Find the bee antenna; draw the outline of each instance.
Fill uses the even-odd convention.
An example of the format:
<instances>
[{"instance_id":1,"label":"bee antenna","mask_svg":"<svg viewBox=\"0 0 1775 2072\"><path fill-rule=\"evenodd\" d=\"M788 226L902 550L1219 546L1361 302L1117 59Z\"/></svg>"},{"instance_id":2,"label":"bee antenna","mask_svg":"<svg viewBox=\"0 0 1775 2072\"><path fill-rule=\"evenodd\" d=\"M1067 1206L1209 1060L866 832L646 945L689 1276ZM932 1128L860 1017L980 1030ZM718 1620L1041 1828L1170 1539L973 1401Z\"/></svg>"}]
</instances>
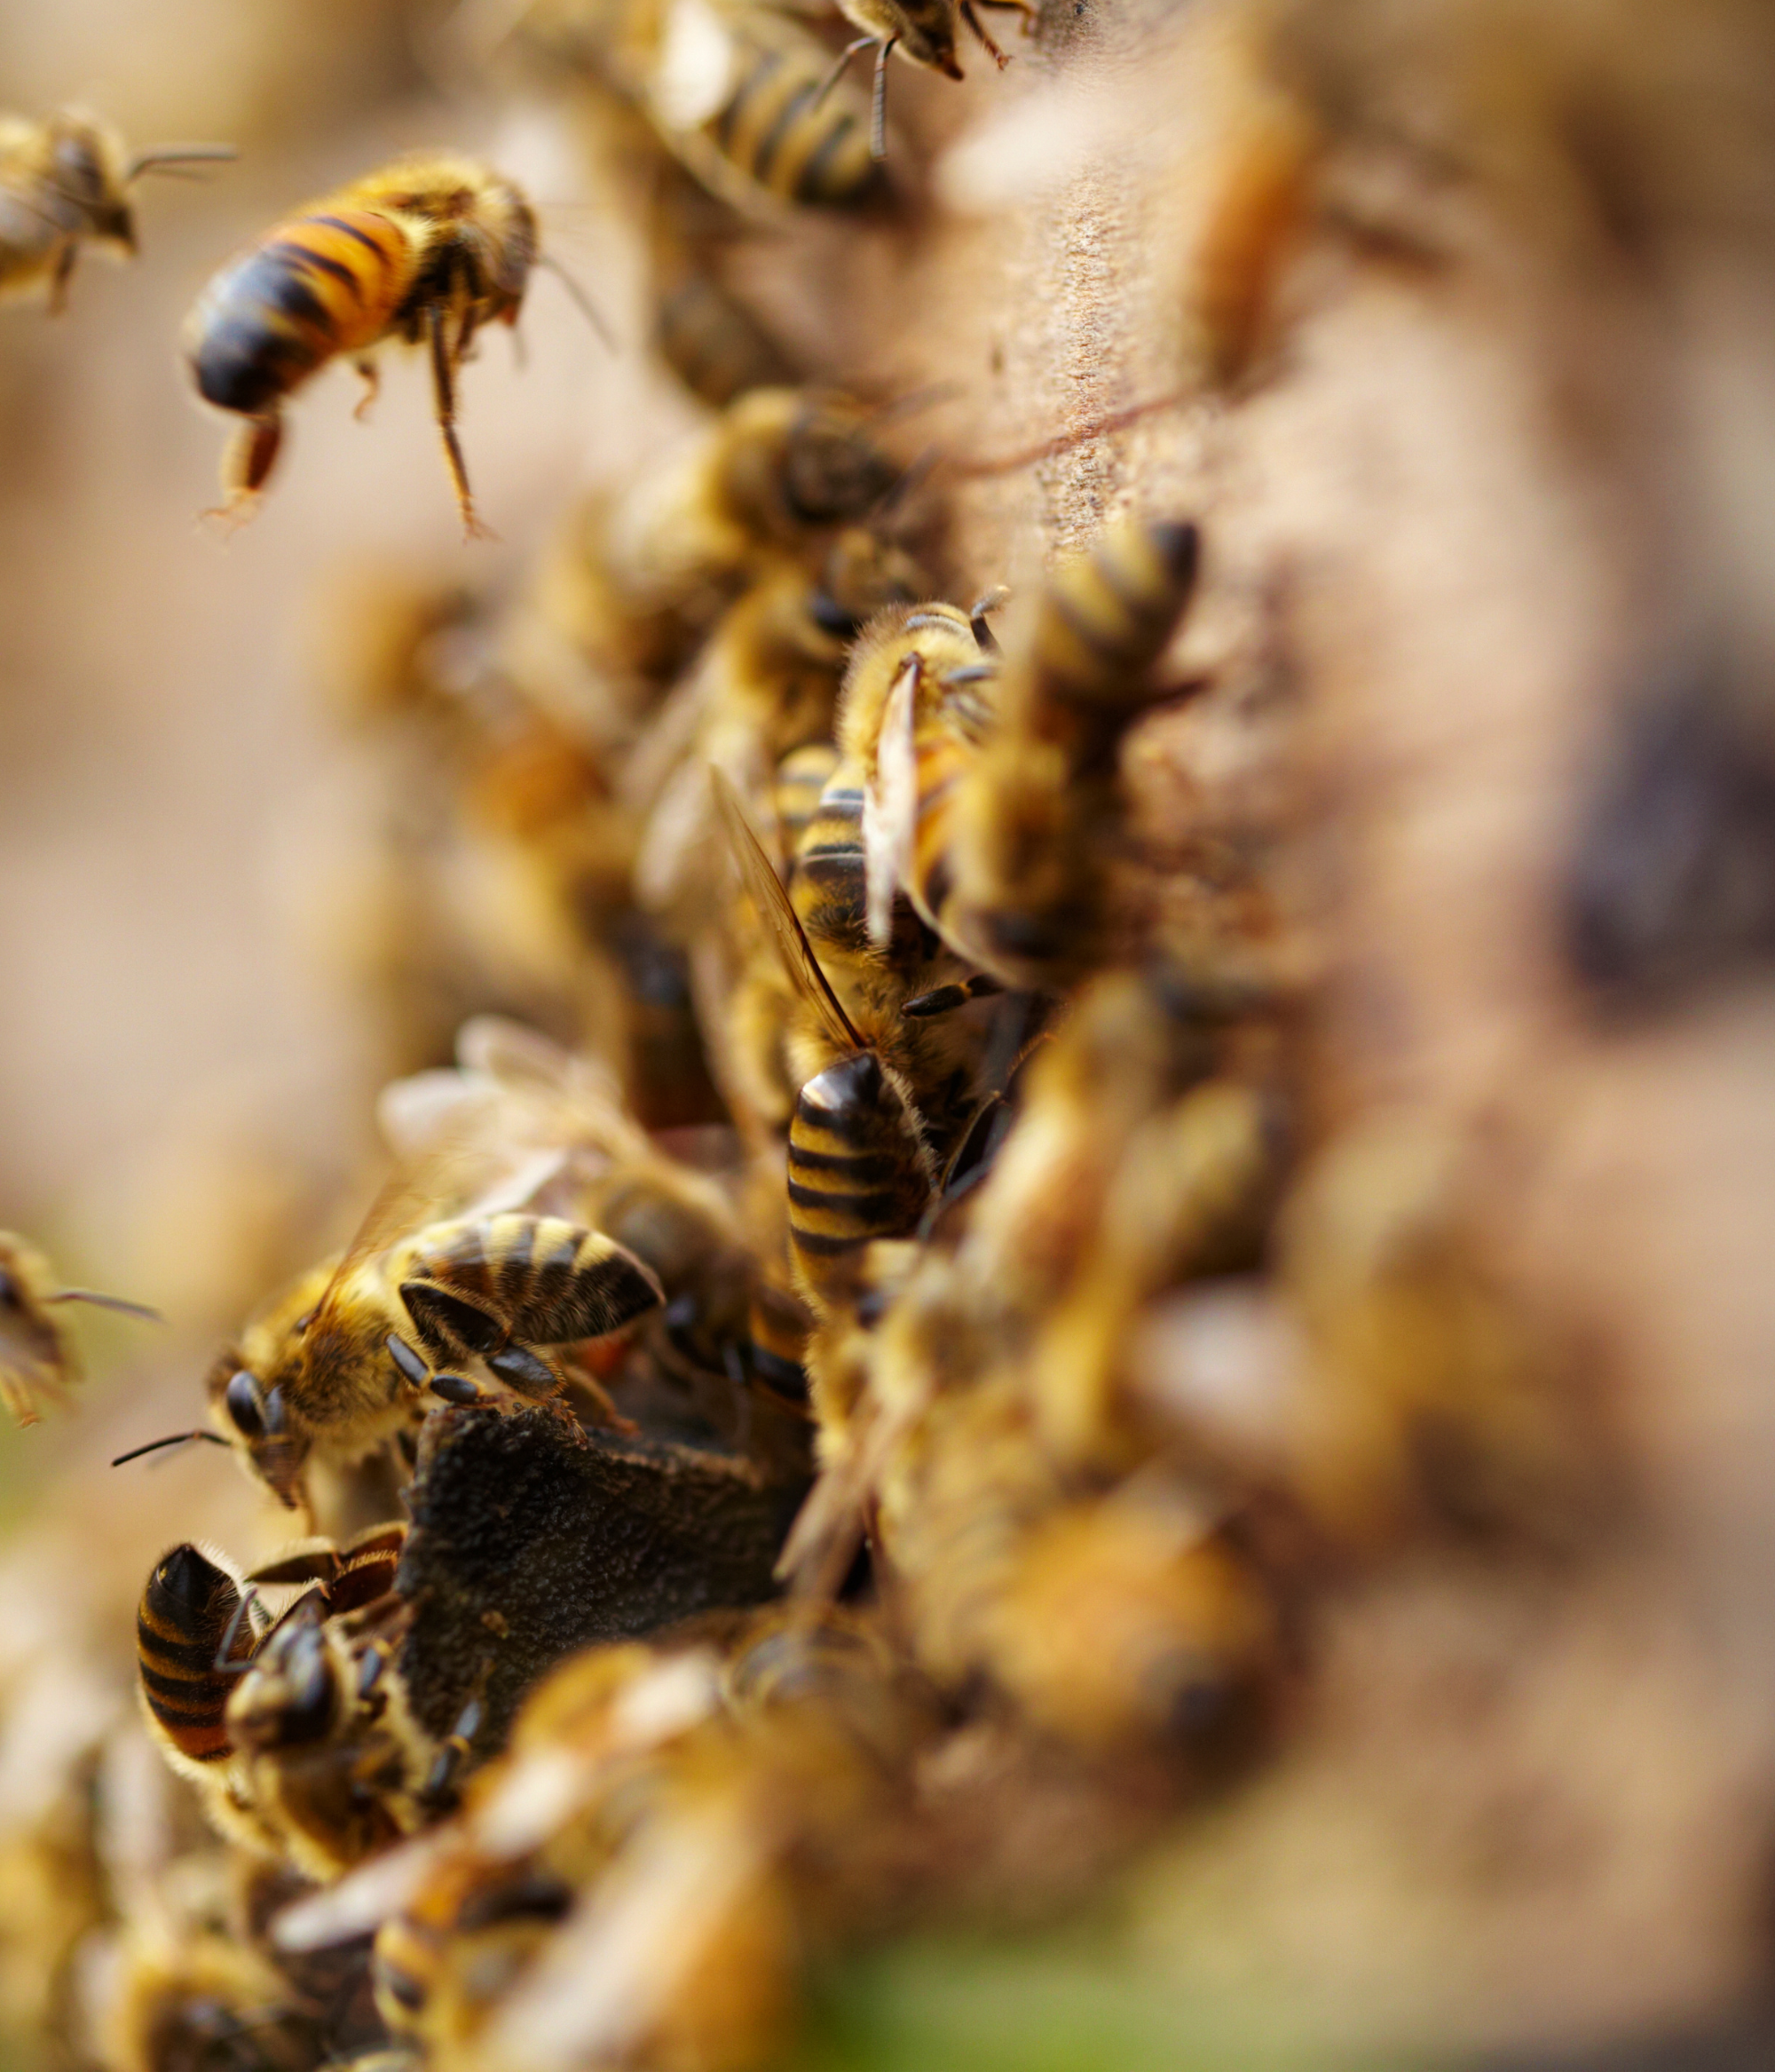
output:
<instances>
[{"instance_id":1,"label":"bee antenna","mask_svg":"<svg viewBox=\"0 0 1775 2072\"><path fill-rule=\"evenodd\" d=\"M870 146L872 159L878 162L885 160L887 148L886 131L886 104L887 68L888 59L899 38L895 36L883 40L879 46L874 72Z\"/></svg>"},{"instance_id":2,"label":"bee antenna","mask_svg":"<svg viewBox=\"0 0 1775 2072\"><path fill-rule=\"evenodd\" d=\"M1008 600L1011 593L1006 586L999 585L988 591L976 600L970 609L970 626L977 645L984 652L994 654L1000 652L1000 645L988 621L990 614L1000 609Z\"/></svg>"},{"instance_id":3,"label":"bee antenna","mask_svg":"<svg viewBox=\"0 0 1775 2072\"><path fill-rule=\"evenodd\" d=\"M550 255L540 252L533 264L552 272L560 279L571 297L587 318L607 348L612 352L619 350L615 337L583 287L572 274Z\"/></svg>"},{"instance_id":4,"label":"bee antenna","mask_svg":"<svg viewBox=\"0 0 1775 2072\"><path fill-rule=\"evenodd\" d=\"M248 1617L257 1596L257 1586L252 1586L240 1600L224 1633L212 1667L217 1673L227 1675L241 1675L253 1666L251 1659L237 1662L232 1658L232 1652L242 1624Z\"/></svg>"},{"instance_id":5,"label":"bee antenna","mask_svg":"<svg viewBox=\"0 0 1775 2072\"><path fill-rule=\"evenodd\" d=\"M122 1465L159 1450L198 1440L225 1447L229 1443L214 1432L200 1428L169 1435L144 1444L114 1458L109 1464L114 1467Z\"/></svg>"},{"instance_id":6,"label":"bee antenna","mask_svg":"<svg viewBox=\"0 0 1775 2072\"><path fill-rule=\"evenodd\" d=\"M56 1303L74 1301L85 1303L155 1323L165 1322L161 1313L148 1306L94 1291L75 1287L58 1291L43 1298L46 1301Z\"/></svg>"},{"instance_id":7,"label":"bee antenna","mask_svg":"<svg viewBox=\"0 0 1775 2072\"><path fill-rule=\"evenodd\" d=\"M153 147L137 154L127 164L123 183L129 186L146 171L171 172L175 177L201 178L186 169L209 163L235 162L239 155L235 146L227 145L178 145Z\"/></svg>"},{"instance_id":8,"label":"bee antenna","mask_svg":"<svg viewBox=\"0 0 1775 2072\"><path fill-rule=\"evenodd\" d=\"M852 41L844 49L827 73L811 103L811 108L816 111L822 106L855 55L877 44L881 39L872 35L866 35Z\"/></svg>"}]
</instances>

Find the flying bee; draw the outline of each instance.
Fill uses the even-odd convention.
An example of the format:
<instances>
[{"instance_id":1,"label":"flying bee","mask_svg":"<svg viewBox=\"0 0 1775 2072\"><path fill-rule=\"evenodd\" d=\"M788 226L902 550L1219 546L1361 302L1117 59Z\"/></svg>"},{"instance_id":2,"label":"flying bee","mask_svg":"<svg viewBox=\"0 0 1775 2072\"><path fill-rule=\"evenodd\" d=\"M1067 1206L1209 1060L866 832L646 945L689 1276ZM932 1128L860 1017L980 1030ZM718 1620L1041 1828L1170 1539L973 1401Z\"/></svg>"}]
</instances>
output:
<instances>
[{"instance_id":1,"label":"flying bee","mask_svg":"<svg viewBox=\"0 0 1775 2072\"><path fill-rule=\"evenodd\" d=\"M301 1501L303 1466L312 1449L340 1459L359 1459L419 1419L428 1393L451 1402L475 1401L484 1390L470 1376L446 1369L477 1358L518 1395L547 1397L565 1385L563 1371L538 1349L608 1336L662 1301L659 1281L635 1253L599 1232L562 1219L510 1210L434 1217L439 1189L473 1163L462 1144L451 1144L385 1187L343 1257L308 1271L252 1322L211 1370L211 1417L260 1479L292 1508Z\"/></svg>"},{"instance_id":2,"label":"flying bee","mask_svg":"<svg viewBox=\"0 0 1775 2072\"><path fill-rule=\"evenodd\" d=\"M1026 35L1040 20L1040 0L839 0L843 16L865 33L848 44L828 77L834 80L853 56L868 48L876 51L871 135L871 154L877 162L886 156L886 67L890 54L897 49L908 61L959 82L964 75L956 53L959 17L1002 70L1010 60L980 20L976 5L1008 6L1022 13Z\"/></svg>"},{"instance_id":3,"label":"flying bee","mask_svg":"<svg viewBox=\"0 0 1775 2072\"><path fill-rule=\"evenodd\" d=\"M1152 676L1193 595L1200 542L1192 524L1126 525L1108 531L1091 552L1056 569L1045 585L1027 645L1007 660L998 679L995 718L958 788L947 856L952 889L942 906L943 928L958 951L1008 985L1053 989L1070 983L1114 955L1113 873L1121 796L1117 764L1123 736L1134 716L1164 693ZM914 713L887 744L905 763L917 722ZM899 788L917 798L917 770Z\"/></svg>"},{"instance_id":4,"label":"flying bee","mask_svg":"<svg viewBox=\"0 0 1775 2072\"><path fill-rule=\"evenodd\" d=\"M85 1289L59 1287L53 1268L43 1253L14 1233L0 1231L0 1399L20 1427L37 1422L41 1400L61 1401L67 1386L79 1380L78 1357L59 1318L49 1313L54 1306L76 1301L157 1322L158 1313L144 1306Z\"/></svg>"},{"instance_id":5,"label":"flying bee","mask_svg":"<svg viewBox=\"0 0 1775 2072\"><path fill-rule=\"evenodd\" d=\"M81 246L85 243L130 258L138 248L129 189L146 172L178 173L196 164L233 159L233 148L218 145L164 146L130 154L114 130L83 111L67 108L41 122L0 115L0 295L26 292L46 285L49 312L60 313Z\"/></svg>"},{"instance_id":6,"label":"flying bee","mask_svg":"<svg viewBox=\"0 0 1775 2072\"><path fill-rule=\"evenodd\" d=\"M327 362L343 354L367 384L360 412L376 394L375 349L390 339L429 349L436 417L467 536L481 535L455 427L457 374L483 325L517 325L531 269L542 263L534 210L516 185L476 160L452 154L427 154L399 160L324 197L272 227L212 278L186 322L185 348L193 380L206 402L246 419L223 462L224 516L238 521L250 516L280 450L283 401Z\"/></svg>"},{"instance_id":7,"label":"flying bee","mask_svg":"<svg viewBox=\"0 0 1775 2072\"><path fill-rule=\"evenodd\" d=\"M836 1060L801 1086L788 1132L789 1251L800 1285L819 1314L841 1299L855 1272L858 1252L874 1238L910 1235L931 1195L935 1166L907 1084L865 1040L840 1002L813 953L797 914L726 779L712 772L718 803L746 888L777 948L792 988L817 1021Z\"/></svg>"}]
</instances>

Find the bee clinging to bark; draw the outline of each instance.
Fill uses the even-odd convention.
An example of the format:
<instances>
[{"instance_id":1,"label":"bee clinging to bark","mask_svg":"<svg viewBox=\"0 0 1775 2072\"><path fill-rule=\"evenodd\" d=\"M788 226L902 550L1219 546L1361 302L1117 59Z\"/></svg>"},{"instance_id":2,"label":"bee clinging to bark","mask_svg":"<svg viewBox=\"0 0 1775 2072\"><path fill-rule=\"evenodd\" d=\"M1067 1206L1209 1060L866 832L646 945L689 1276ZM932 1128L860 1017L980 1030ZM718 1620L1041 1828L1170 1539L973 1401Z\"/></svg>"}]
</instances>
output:
<instances>
[{"instance_id":1,"label":"bee clinging to bark","mask_svg":"<svg viewBox=\"0 0 1775 2072\"><path fill-rule=\"evenodd\" d=\"M933 1158L908 1087L856 1030L815 958L795 912L725 779L713 772L715 793L748 893L777 945L792 986L821 1023L837 1060L801 1085L788 1130L788 1188L791 1258L803 1290L819 1311L844 1297L862 1249L874 1238L910 1235L930 1198L935 1176Z\"/></svg>"},{"instance_id":2,"label":"bee clinging to bark","mask_svg":"<svg viewBox=\"0 0 1775 2072\"><path fill-rule=\"evenodd\" d=\"M211 1371L211 1411L218 1428L286 1505L298 1505L304 1463L313 1448L343 1461L361 1458L422 1416L429 1395L455 1403L477 1400L485 1391L469 1375L451 1370L478 1358L498 1380L525 1396L549 1396L564 1386L562 1370L538 1349L608 1335L662 1301L659 1279L632 1251L596 1231L559 1218L509 1210L437 1217L438 1193L474 1163L463 1144L450 1144L388 1185L343 1257L308 1271L253 1322Z\"/></svg>"},{"instance_id":3,"label":"bee clinging to bark","mask_svg":"<svg viewBox=\"0 0 1775 2072\"><path fill-rule=\"evenodd\" d=\"M1027 34L1039 19L1039 0L839 0L844 16L864 33L847 46L830 76L835 78L852 56L868 48L876 50L871 141L872 156L880 161L886 154L886 67L889 55L897 49L907 60L958 81L965 76L956 54L958 19L965 23L1001 69L1010 61L979 19L976 5L1009 6L1022 13Z\"/></svg>"},{"instance_id":4,"label":"bee clinging to bark","mask_svg":"<svg viewBox=\"0 0 1775 2072\"><path fill-rule=\"evenodd\" d=\"M42 122L0 115L0 294L23 293L45 286L50 313L60 313L82 244L130 257L138 249L130 189L139 177L151 171L177 172L199 163L233 159L233 147L220 145L164 146L130 154L115 131L84 111L67 108Z\"/></svg>"},{"instance_id":5,"label":"bee clinging to bark","mask_svg":"<svg viewBox=\"0 0 1775 2072\"><path fill-rule=\"evenodd\" d=\"M246 419L224 459L225 516L249 517L280 449L283 402L327 361L345 355L368 385L359 413L376 393L375 349L390 339L425 347L430 353L437 421L467 535L480 534L455 426L457 375L479 329L489 323L517 324L532 267L541 263L534 210L516 185L476 160L444 152L402 159L316 202L273 227L213 277L187 321L186 353L196 386L206 402Z\"/></svg>"},{"instance_id":6,"label":"bee clinging to bark","mask_svg":"<svg viewBox=\"0 0 1775 2072\"><path fill-rule=\"evenodd\" d=\"M66 1386L80 1378L77 1357L59 1319L51 1314L51 1306L79 1301L156 1322L158 1313L143 1306L84 1289L59 1287L53 1268L43 1253L13 1233L0 1230L0 1400L21 1427L36 1421L42 1399L61 1400Z\"/></svg>"},{"instance_id":7,"label":"bee clinging to bark","mask_svg":"<svg viewBox=\"0 0 1775 2072\"><path fill-rule=\"evenodd\" d=\"M998 678L995 717L956 797L941 929L954 948L1008 985L1051 988L1068 985L1116 956L1115 861L1122 799L1118 764L1123 738L1136 716L1166 693L1154 671L1193 596L1200 543L1193 524L1130 524L1108 531L1091 552L1057 568L1045 585L1027 644L1008 658ZM893 734L884 720L884 753L914 757L915 713ZM916 798L916 779L901 786Z\"/></svg>"},{"instance_id":8,"label":"bee clinging to bark","mask_svg":"<svg viewBox=\"0 0 1775 2072\"><path fill-rule=\"evenodd\" d=\"M840 724L840 744L865 774L862 830L867 864L868 928L872 940L883 945L890 938L895 893L903 888L922 922L948 942L955 937L944 921L951 884L949 850L954 800L990 724L999 655L984 615L995 599L988 598L967 615L946 603L880 613L862 632L847 673Z\"/></svg>"}]
</instances>

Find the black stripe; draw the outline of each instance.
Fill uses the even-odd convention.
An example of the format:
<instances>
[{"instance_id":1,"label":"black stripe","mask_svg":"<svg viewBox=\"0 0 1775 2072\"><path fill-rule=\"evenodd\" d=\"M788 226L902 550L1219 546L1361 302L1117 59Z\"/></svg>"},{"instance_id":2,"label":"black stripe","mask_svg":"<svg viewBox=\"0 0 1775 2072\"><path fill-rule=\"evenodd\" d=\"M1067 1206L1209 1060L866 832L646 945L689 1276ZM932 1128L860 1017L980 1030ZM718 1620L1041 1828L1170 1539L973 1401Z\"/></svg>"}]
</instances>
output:
<instances>
[{"instance_id":1,"label":"black stripe","mask_svg":"<svg viewBox=\"0 0 1775 2072\"><path fill-rule=\"evenodd\" d=\"M525 1218L520 1233L505 1255L504 1269L515 1272L528 1272L532 1263L536 1223L533 1219Z\"/></svg>"},{"instance_id":2,"label":"black stripe","mask_svg":"<svg viewBox=\"0 0 1775 2072\"><path fill-rule=\"evenodd\" d=\"M363 296L358 276L342 263L310 249L307 255L308 264L343 283L351 291L354 300L361 304Z\"/></svg>"},{"instance_id":3,"label":"black stripe","mask_svg":"<svg viewBox=\"0 0 1775 2072\"><path fill-rule=\"evenodd\" d=\"M386 263L390 257L383 244L359 227L342 218L330 215L318 214L307 219L331 227L355 240Z\"/></svg>"},{"instance_id":4,"label":"black stripe","mask_svg":"<svg viewBox=\"0 0 1775 2072\"><path fill-rule=\"evenodd\" d=\"M272 249L275 265L268 267L261 289L266 307L291 320L321 329L327 328L327 313L324 304L304 277L312 257L304 249L290 244Z\"/></svg>"},{"instance_id":5,"label":"black stripe","mask_svg":"<svg viewBox=\"0 0 1775 2072\"><path fill-rule=\"evenodd\" d=\"M868 1142L870 1118L853 1107L833 1111L807 1103L805 1109L798 1099L798 1109L806 1119L804 1127L821 1130L847 1143ZM792 1130L790 1151L792 1159L800 1154Z\"/></svg>"},{"instance_id":6,"label":"black stripe","mask_svg":"<svg viewBox=\"0 0 1775 2072\"><path fill-rule=\"evenodd\" d=\"M188 1667L196 1670L208 1670L213 1666L223 1628L207 1641L186 1642L169 1641L144 1630L138 1623L138 1646L143 1655L155 1658L168 1668Z\"/></svg>"},{"instance_id":7,"label":"black stripe","mask_svg":"<svg viewBox=\"0 0 1775 2072\"><path fill-rule=\"evenodd\" d=\"M819 146L805 162L796 182L795 198L805 201L814 200L827 191L825 178L832 161L859 129L856 117L848 111L841 111ZM874 170L872 162L864 160L864 183L872 176Z\"/></svg>"},{"instance_id":8,"label":"black stripe","mask_svg":"<svg viewBox=\"0 0 1775 2072\"><path fill-rule=\"evenodd\" d=\"M802 1230L792 1222L791 1230L793 1241L798 1248L820 1257L835 1258L856 1250L877 1233L866 1233L855 1237L836 1238Z\"/></svg>"},{"instance_id":9,"label":"black stripe","mask_svg":"<svg viewBox=\"0 0 1775 2072\"><path fill-rule=\"evenodd\" d=\"M863 1185L892 1181L901 1170L900 1162L889 1154L871 1152L823 1153L797 1147L792 1153L792 1165L813 1171L847 1174Z\"/></svg>"},{"instance_id":10,"label":"black stripe","mask_svg":"<svg viewBox=\"0 0 1775 2072\"><path fill-rule=\"evenodd\" d=\"M787 1183L787 1198L795 1207L848 1217L860 1227L865 1227L872 1232L896 1221L907 1213L895 1189L890 1188L855 1193L838 1193L809 1187L791 1178Z\"/></svg>"},{"instance_id":11,"label":"black stripe","mask_svg":"<svg viewBox=\"0 0 1775 2072\"><path fill-rule=\"evenodd\" d=\"M713 133L723 148L730 147L744 111L750 100L769 85L782 64L781 53L770 51L765 53L757 67L742 83L734 97L715 120Z\"/></svg>"},{"instance_id":12,"label":"black stripe","mask_svg":"<svg viewBox=\"0 0 1775 2072\"><path fill-rule=\"evenodd\" d=\"M761 184L769 185L770 169L788 128L816 91L818 82L810 79L788 98L761 140L754 154L753 168L754 175Z\"/></svg>"}]
</instances>

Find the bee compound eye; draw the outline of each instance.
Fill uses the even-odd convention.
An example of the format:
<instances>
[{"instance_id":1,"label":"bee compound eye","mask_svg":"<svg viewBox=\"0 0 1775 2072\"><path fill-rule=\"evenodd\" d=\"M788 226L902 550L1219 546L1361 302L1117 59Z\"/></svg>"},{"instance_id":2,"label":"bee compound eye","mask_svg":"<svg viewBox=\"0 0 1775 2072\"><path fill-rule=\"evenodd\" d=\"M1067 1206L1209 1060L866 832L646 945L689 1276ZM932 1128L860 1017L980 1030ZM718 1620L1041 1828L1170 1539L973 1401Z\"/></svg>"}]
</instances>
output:
<instances>
[{"instance_id":1,"label":"bee compound eye","mask_svg":"<svg viewBox=\"0 0 1775 2072\"><path fill-rule=\"evenodd\" d=\"M229 1379L225 1393L225 1403L229 1417L243 1436L251 1441L263 1437L266 1429L265 1406L257 1379L246 1370L239 1370Z\"/></svg>"}]
</instances>

